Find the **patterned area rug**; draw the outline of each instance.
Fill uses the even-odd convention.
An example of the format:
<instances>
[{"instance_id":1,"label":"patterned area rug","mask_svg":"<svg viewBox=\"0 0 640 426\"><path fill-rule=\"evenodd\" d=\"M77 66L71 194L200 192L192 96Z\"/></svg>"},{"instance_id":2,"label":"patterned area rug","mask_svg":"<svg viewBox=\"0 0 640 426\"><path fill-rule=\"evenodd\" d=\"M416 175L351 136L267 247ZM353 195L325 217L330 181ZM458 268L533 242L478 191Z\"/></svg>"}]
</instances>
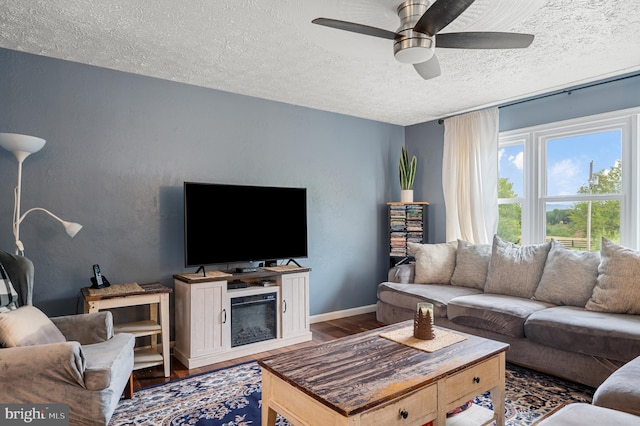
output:
<instances>
[{"instance_id":1,"label":"patterned area rug","mask_svg":"<svg viewBox=\"0 0 640 426\"><path fill-rule=\"evenodd\" d=\"M505 409L506 426L531 425L565 405L574 402L582 402L591 403L594 391L592 388L533 371L528 369L507 363L506 376ZM491 399L488 393L474 399L474 403L492 409Z\"/></svg>"},{"instance_id":2,"label":"patterned area rug","mask_svg":"<svg viewBox=\"0 0 640 426\"><path fill-rule=\"evenodd\" d=\"M255 361L178 380L136 391L132 399L120 401L109 425L155 425L250 426L257 426L261 424L261 369ZM559 407L572 402L591 402L593 389L512 365L508 363L506 375L506 426L531 425ZM474 403L492 409L490 396L486 394L475 398ZM278 416L277 426L288 426L286 420Z\"/></svg>"}]
</instances>

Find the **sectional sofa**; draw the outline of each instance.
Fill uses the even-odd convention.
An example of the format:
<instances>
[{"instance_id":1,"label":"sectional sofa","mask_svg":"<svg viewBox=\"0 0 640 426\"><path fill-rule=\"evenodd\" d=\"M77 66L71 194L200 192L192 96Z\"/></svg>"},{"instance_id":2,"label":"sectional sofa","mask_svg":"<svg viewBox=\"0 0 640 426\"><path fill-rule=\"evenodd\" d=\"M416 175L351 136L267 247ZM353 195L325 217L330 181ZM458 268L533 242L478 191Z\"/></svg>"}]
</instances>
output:
<instances>
[{"instance_id":1,"label":"sectional sofa","mask_svg":"<svg viewBox=\"0 0 640 426\"><path fill-rule=\"evenodd\" d=\"M482 245L460 241L438 244L408 244L416 262L393 267L389 272L388 281L379 284L377 294L377 321L389 324L413 318L417 302L433 302L435 324L452 329L508 343L507 361L594 387L598 386L613 372L624 364L640 355L640 253L603 238L600 252L575 251L564 247L557 241L534 245L518 246L495 237L492 244Z\"/></svg>"},{"instance_id":2,"label":"sectional sofa","mask_svg":"<svg viewBox=\"0 0 640 426\"><path fill-rule=\"evenodd\" d=\"M615 372L595 391L592 404L580 403L574 403L567 405L541 422L538 426L572 426L595 425L636 426L640 425L640 388L638 384L640 377L640 356L625 365Z\"/></svg>"}]
</instances>

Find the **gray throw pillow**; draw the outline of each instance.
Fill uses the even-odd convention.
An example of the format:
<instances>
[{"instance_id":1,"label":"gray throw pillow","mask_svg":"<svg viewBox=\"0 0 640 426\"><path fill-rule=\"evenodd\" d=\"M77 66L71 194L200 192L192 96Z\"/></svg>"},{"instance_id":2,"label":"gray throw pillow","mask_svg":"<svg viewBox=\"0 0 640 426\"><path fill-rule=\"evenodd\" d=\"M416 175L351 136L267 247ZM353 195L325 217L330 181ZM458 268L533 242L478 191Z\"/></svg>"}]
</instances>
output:
<instances>
[{"instance_id":1,"label":"gray throw pillow","mask_svg":"<svg viewBox=\"0 0 640 426\"><path fill-rule=\"evenodd\" d=\"M407 243L409 253L414 255L415 259L415 275L414 282L425 284L449 284L455 267L456 255L457 241L445 243L431 244Z\"/></svg>"},{"instance_id":2,"label":"gray throw pillow","mask_svg":"<svg viewBox=\"0 0 640 426\"><path fill-rule=\"evenodd\" d=\"M551 246L550 242L542 244L519 246L503 240L495 235L493 241L491 261L490 260L484 292L526 298L532 298L542 275L546 259Z\"/></svg>"},{"instance_id":3,"label":"gray throw pillow","mask_svg":"<svg viewBox=\"0 0 640 426\"><path fill-rule=\"evenodd\" d=\"M551 247L546 261L541 279L534 295L534 299L559 305L566 305L580 307L584 307L591 296L596 283L600 261L600 253L566 249L559 241L551 240Z\"/></svg>"},{"instance_id":4,"label":"gray throw pillow","mask_svg":"<svg viewBox=\"0 0 640 426\"><path fill-rule=\"evenodd\" d=\"M603 237L601 247L601 260L598 270L597 282L592 295L585 307L587 310L605 312L635 314L640 314L640 252L621 246Z\"/></svg>"},{"instance_id":5,"label":"gray throw pillow","mask_svg":"<svg viewBox=\"0 0 640 426\"><path fill-rule=\"evenodd\" d=\"M47 316L34 306L26 305L10 312L0 313L0 345L8 348L10 347L31 346L43 344L66 342L65 338L59 330Z\"/></svg>"},{"instance_id":6,"label":"gray throw pillow","mask_svg":"<svg viewBox=\"0 0 640 426\"><path fill-rule=\"evenodd\" d=\"M474 244L459 239L456 254L456 262L454 271L451 280L451 284L455 286L460 286L480 289L484 289L489 264L491 258L492 246L488 244Z\"/></svg>"}]
</instances>

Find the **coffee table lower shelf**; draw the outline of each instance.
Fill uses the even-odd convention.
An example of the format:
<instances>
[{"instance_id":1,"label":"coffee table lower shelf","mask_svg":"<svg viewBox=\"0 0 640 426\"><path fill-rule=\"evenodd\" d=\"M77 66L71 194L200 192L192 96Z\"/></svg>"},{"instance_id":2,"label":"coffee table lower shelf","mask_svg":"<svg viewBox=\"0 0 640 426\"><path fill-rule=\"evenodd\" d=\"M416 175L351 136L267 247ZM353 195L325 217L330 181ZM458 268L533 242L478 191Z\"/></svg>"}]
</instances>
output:
<instances>
[{"instance_id":1,"label":"coffee table lower shelf","mask_svg":"<svg viewBox=\"0 0 640 426\"><path fill-rule=\"evenodd\" d=\"M469 426L486 425L492 422L495 418L493 411L484 407L475 404L466 410L446 420L446 426Z\"/></svg>"}]
</instances>

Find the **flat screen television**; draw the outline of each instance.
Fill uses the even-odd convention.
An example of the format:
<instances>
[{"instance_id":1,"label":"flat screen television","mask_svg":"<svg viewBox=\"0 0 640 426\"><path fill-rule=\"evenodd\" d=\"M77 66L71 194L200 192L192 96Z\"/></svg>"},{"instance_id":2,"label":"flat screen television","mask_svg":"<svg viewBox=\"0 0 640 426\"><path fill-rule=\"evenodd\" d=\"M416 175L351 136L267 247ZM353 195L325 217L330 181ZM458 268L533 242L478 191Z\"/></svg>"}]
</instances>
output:
<instances>
[{"instance_id":1,"label":"flat screen television","mask_svg":"<svg viewBox=\"0 0 640 426\"><path fill-rule=\"evenodd\" d=\"M306 188L254 186L191 182L184 182L184 250L186 267L203 267L207 265L242 262L273 261L308 257Z\"/></svg>"}]
</instances>

